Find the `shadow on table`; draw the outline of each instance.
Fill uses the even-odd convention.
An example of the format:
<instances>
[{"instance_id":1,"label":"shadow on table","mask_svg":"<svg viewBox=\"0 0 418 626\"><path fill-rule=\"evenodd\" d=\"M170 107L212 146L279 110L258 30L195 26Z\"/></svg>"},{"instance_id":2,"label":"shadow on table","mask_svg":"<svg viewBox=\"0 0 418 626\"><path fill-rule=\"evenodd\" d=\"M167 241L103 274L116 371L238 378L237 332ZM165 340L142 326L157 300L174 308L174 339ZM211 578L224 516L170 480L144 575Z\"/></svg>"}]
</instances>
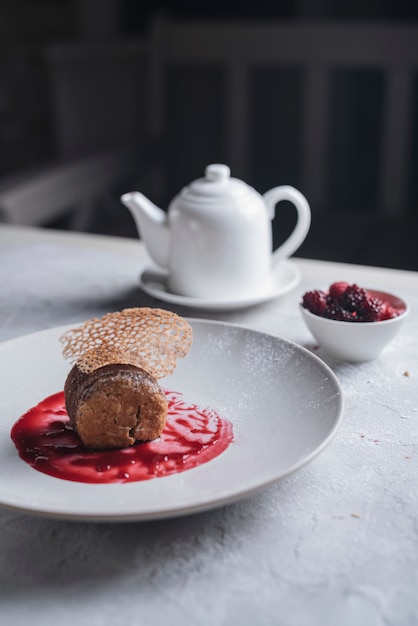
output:
<instances>
[{"instance_id":1,"label":"shadow on table","mask_svg":"<svg viewBox=\"0 0 418 626\"><path fill-rule=\"evenodd\" d=\"M35 592L39 599L44 595L65 598L71 591L83 594L99 593L121 580L135 578L138 594L151 585L164 585L164 579L171 580L178 568L184 569L184 563L189 564L190 572L201 573L210 562L211 566L240 553L245 544L251 545L264 520L273 514L277 542L287 535L282 528L283 514L287 504L297 496L300 471L261 492L238 502L212 511L166 520L157 521L107 524L56 521L12 513L4 513L8 520L3 520L3 534L8 537L7 548L3 548L0 591L0 604L23 602Z\"/></svg>"}]
</instances>

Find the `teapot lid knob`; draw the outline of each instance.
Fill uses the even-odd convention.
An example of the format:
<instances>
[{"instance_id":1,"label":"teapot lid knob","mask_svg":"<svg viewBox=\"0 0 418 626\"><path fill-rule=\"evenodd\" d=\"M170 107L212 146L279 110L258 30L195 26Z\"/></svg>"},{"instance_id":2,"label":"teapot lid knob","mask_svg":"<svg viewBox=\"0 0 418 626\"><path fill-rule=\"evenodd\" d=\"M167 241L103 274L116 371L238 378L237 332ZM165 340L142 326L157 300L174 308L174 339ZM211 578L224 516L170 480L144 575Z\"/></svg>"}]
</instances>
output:
<instances>
[{"instance_id":1,"label":"teapot lid knob","mask_svg":"<svg viewBox=\"0 0 418 626\"><path fill-rule=\"evenodd\" d=\"M226 165L222 164L211 164L206 167L205 171L205 175L207 179L213 182L220 182L228 180L230 177L231 172L230 168Z\"/></svg>"},{"instance_id":2,"label":"teapot lid knob","mask_svg":"<svg viewBox=\"0 0 418 626\"><path fill-rule=\"evenodd\" d=\"M242 181L232 177L230 168L226 164L209 164L205 169L205 177L197 179L181 191L180 196L187 201L209 202L213 201L217 202L221 199L226 200L234 197L235 199L248 194L250 188Z\"/></svg>"}]
</instances>

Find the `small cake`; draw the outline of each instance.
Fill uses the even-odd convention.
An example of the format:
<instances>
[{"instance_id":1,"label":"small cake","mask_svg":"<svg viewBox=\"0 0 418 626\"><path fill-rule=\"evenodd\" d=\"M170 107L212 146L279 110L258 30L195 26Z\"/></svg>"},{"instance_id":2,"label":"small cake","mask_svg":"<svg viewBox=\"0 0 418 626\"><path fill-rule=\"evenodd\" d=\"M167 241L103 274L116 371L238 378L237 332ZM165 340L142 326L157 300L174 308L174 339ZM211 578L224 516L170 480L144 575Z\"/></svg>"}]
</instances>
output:
<instances>
[{"instance_id":1,"label":"small cake","mask_svg":"<svg viewBox=\"0 0 418 626\"><path fill-rule=\"evenodd\" d=\"M109 364L84 374L75 364L67 377L64 389L67 411L72 425L79 435L85 446L92 449L120 448L129 446L138 441L146 441L156 439L164 429L167 413L167 398L156 380L144 370L131 365L121 364Z\"/></svg>"},{"instance_id":2,"label":"small cake","mask_svg":"<svg viewBox=\"0 0 418 626\"><path fill-rule=\"evenodd\" d=\"M157 438L164 429L167 413L167 400L164 392L158 383L158 379L171 373L176 365L176 359L186 356L191 344L192 330L188 323L178 315L165 310L146 308L135 308L107 314L102 318L89 320L78 328L69 331L60 339L64 345L63 355L75 362L65 381L64 391L66 406L71 424L86 447L96 450L111 448L122 448L132 445L137 441L148 441Z\"/></svg>"}]
</instances>

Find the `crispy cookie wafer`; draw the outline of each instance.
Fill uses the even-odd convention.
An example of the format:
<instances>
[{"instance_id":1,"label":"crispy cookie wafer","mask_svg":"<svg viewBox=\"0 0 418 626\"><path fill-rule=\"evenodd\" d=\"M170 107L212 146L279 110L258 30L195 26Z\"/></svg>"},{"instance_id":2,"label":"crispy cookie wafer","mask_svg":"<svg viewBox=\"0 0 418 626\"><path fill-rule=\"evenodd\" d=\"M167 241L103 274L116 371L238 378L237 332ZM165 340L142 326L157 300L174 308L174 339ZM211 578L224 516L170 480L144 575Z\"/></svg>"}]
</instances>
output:
<instances>
[{"instance_id":1,"label":"crispy cookie wafer","mask_svg":"<svg viewBox=\"0 0 418 626\"><path fill-rule=\"evenodd\" d=\"M88 373L106 365L119 363L128 364L143 368L155 378L159 379L173 372L176 366L176 359L184 357L188 353L192 340L192 330L189 324L181 317L167 310L143 307L145 308L130 308L117 312L107 314L101 318L91 318L78 327L67 331L61 338L64 357L75 363L82 372Z\"/></svg>"}]
</instances>

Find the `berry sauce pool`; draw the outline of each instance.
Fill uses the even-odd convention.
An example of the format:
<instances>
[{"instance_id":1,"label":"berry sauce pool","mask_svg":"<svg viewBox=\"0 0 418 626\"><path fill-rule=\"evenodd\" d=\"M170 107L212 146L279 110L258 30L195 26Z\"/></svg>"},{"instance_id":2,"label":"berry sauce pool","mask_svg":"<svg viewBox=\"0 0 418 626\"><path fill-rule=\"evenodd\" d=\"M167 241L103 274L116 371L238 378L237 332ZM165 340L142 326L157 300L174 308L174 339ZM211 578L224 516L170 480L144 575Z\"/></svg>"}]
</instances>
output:
<instances>
[{"instance_id":1,"label":"berry sauce pool","mask_svg":"<svg viewBox=\"0 0 418 626\"><path fill-rule=\"evenodd\" d=\"M121 483L142 481L182 472L207 462L220 455L233 440L232 423L223 419L212 409L202 409L193 404L187 404L179 392L166 391L168 402L167 424L161 436L153 442L141 442L121 450L92 451L85 447L71 426L65 408L64 393L60 392L46 398L22 416L12 427L11 436L21 458L35 469L46 474L66 480L88 483Z\"/></svg>"}]
</instances>

